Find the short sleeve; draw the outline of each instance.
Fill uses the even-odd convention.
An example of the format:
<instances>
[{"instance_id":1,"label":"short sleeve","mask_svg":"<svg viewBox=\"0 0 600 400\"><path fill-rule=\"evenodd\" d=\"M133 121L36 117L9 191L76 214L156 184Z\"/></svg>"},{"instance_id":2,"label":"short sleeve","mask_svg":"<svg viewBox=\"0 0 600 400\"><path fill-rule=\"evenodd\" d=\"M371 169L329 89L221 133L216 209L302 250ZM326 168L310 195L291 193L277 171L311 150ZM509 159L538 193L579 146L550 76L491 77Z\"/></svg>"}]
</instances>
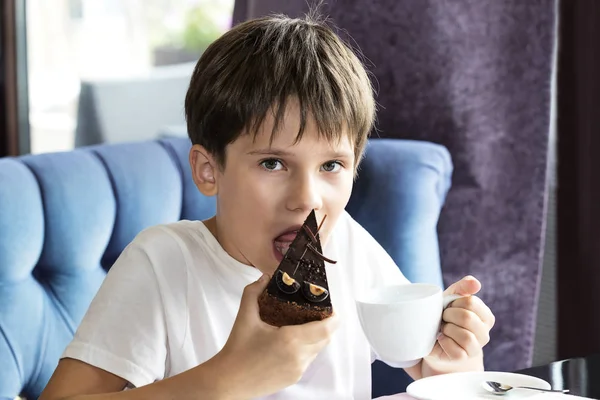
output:
<instances>
[{"instance_id":1,"label":"short sleeve","mask_svg":"<svg viewBox=\"0 0 600 400\"><path fill-rule=\"evenodd\" d=\"M393 259L372 235L346 212L342 213L342 231L347 235L343 247L349 249L349 257L353 267L366 285L365 288L398 284L405 284L409 282Z\"/></svg>"},{"instance_id":2,"label":"short sleeve","mask_svg":"<svg viewBox=\"0 0 600 400\"><path fill-rule=\"evenodd\" d=\"M387 286L410 283L402 273L398 266L385 250L366 230L362 239L363 243L367 244L368 256L371 261L368 265L372 266L369 269L370 287ZM371 364L376 360L381 360L375 352L371 348Z\"/></svg>"},{"instance_id":3,"label":"short sleeve","mask_svg":"<svg viewBox=\"0 0 600 400\"><path fill-rule=\"evenodd\" d=\"M401 271L397 264L379 243L369 234L368 234L369 248L369 256L373 261L371 270L372 280L372 286L381 286L402 284L406 284L410 283Z\"/></svg>"},{"instance_id":4,"label":"short sleeve","mask_svg":"<svg viewBox=\"0 0 600 400\"><path fill-rule=\"evenodd\" d=\"M167 353L167 334L164 308L154 268L146 251L134 240L122 253L110 270L76 332L72 341L63 353L62 358L74 358L117 375L137 388L164 378Z\"/></svg>"},{"instance_id":5,"label":"short sleeve","mask_svg":"<svg viewBox=\"0 0 600 400\"><path fill-rule=\"evenodd\" d=\"M370 247L370 255L374 260L372 265L376 267L371 269L371 287L387 286L410 283L402 273L399 268L393 260L378 242L374 238L370 237L373 242ZM384 361L371 349L371 364L376 360Z\"/></svg>"},{"instance_id":6,"label":"short sleeve","mask_svg":"<svg viewBox=\"0 0 600 400\"><path fill-rule=\"evenodd\" d=\"M354 293L361 293L374 287L404 284L410 283L403 274L392 258L370 233L365 229L348 214L343 212L335 232L339 245L342 250L342 256L354 277ZM371 363L379 358L371 348Z\"/></svg>"}]
</instances>

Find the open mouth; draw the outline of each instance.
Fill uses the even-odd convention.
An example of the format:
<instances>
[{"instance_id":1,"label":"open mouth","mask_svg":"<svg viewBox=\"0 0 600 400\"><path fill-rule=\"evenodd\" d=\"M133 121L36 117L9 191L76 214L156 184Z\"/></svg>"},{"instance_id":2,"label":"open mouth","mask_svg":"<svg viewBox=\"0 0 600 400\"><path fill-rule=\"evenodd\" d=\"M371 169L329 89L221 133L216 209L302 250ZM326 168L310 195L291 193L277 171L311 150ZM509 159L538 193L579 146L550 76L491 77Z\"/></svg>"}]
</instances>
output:
<instances>
[{"instance_id":1,"label":"open mouth","mask_svg":"<svg viewBox=\"0 0 600 400\"><path fill-rule=\"evenodd\" d=\"M300 228L296 227L287 231L283 233L276 237L273 241L273 248L275 256L279 263L283 259L289 248L296 236Z\"/></svg>"},{"instance_id":2,"label":"open mouth","mask_svg":"<svg viewBox=\"0 0 600 400\"><path fill-rule=\"evenodd\" d=\"M275 249L279 252L282 257L286 254L289 249L291 242L285 242L275 241L274 244Z\"/></svg>"}]
</instances>

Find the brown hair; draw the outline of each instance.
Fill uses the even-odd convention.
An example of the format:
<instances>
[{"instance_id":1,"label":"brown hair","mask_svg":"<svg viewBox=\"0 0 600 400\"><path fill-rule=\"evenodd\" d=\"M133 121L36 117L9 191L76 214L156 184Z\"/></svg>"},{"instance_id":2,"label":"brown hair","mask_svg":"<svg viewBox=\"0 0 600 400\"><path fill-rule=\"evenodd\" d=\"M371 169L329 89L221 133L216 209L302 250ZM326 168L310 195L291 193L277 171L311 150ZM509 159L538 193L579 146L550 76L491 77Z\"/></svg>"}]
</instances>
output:
<instances>
[{"instance_id":1,"label":"brown hair","mask_svg":"<svg viewBox=\"0 0 600 400\"><path fill-rule=\"evenodd\" d=\"M328 140L338 140L346 133L354 144L356 165L360 160L369 134L374 124L375 104L371 83L364 67L356 55L324 21L311 16L295 20L280 14L247 21L234 27L209 46L196 65L185 100L185 111L189 136L193 144L201 144L224 168L226 146L234 141L244 132L256 135L267 113L273 111L275 119L273 134L280 127L289 97L296 98L300 107L301 121L297 141L301 139L309 113L313 117L320 135Z\"/></svg>"}]
</instances>

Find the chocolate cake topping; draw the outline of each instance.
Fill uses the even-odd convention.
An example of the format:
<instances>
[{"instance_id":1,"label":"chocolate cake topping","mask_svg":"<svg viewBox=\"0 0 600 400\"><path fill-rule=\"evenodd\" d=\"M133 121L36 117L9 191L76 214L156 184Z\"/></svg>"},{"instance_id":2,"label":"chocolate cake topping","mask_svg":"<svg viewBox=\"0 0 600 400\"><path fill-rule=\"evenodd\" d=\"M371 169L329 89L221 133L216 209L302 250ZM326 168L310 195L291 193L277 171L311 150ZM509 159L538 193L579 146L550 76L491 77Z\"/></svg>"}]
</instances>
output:
<instances>
[{"instance_id":1,"label":"chocolate cake topping","mask_svg":"<svg viewBox=\"0 0 600 400\"><path fill-rule=\"evenodd\" d=\"M303 225L302 227L304 230L306 232L313 243L317 242L317 240L314 233L310 230L307 225Z\"/></svg>"},{"instance_id":2,"label":"chocolate cake topping","mask_svg":"<svg viewBox=\"0 0 600 400\"><path fill-rule=\"evenodd\" d=\"M326 257L317 250L311 243L307 244L307 248L314 252L317 257L326 262L333 264L337 263L337 261L332 260Z\"/></svg>"},{"instance_id":3,"label":"chocolate cake topping","mask_svg":"<svg viewBox=\"0 0 600 400\"><path fill-rule=\"evenodd\" d=\"M266 322L279 326L302 323L325 318L332 314L331 298L328 285L325 267L325 262L332 263L337 263L323 255L319 234L325 217L318 228L314 209L309 215L294 239L263 294L259 300L261 318Z\"/></svg>"}]
</instances>

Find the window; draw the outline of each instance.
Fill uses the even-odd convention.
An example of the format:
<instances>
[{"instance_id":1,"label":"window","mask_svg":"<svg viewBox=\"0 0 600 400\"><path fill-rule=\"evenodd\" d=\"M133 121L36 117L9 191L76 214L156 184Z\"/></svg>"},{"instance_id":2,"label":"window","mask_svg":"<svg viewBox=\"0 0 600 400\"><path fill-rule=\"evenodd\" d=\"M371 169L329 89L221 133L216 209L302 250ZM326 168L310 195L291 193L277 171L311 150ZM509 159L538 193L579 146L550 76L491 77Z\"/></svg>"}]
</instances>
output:
<instances>
[{"instance_id":1,"label":"window","mask_svg":"<svg viewBox=\"0 0 600 400\"><path fill-rule=\"evenodd\" d=\"M127 80L149 75L164 67L195 62L205 47L230 27L234 0L28 0L27 7L28 72L32 153L68 150L75 146L75 134L81 81L97 82L109 80ZM155 132L148 132L149 138Z\"/></svg>"}]
</instances>

